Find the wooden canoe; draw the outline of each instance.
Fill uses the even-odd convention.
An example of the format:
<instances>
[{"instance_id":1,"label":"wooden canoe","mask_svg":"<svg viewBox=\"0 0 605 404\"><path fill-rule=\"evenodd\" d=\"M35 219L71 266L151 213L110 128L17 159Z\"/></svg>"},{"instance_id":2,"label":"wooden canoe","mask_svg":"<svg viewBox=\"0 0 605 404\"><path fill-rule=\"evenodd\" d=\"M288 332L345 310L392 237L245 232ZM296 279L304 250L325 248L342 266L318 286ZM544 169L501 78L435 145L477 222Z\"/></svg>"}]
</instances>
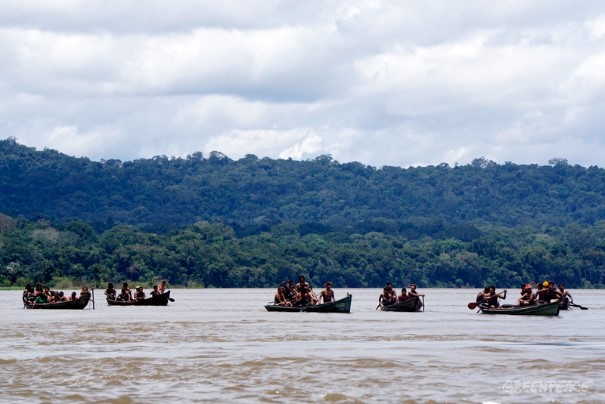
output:
<instances>
[{"instance_id":1,"label":"wooden canoe","mask_svg":"<svg viewBox=\"0 0 605 404\"><path fill-rule=\"evenodd\" d=\"M168 305L170 298L170 290L164 293L157 296L150 297L142 300L137 300L125 301L106 299L109 306L164 306Z\"/></svg>"},{"instance_id":2,"label":"wooden canoe","mask_svg":"<svg viewBox=\"0 0 605 404\"><path fill-rule=\"evenodd\" d=\"M352 295L348 294L346 297L329 303L303 306L283 306L272 304L266 305L265 308L268 311L291 312L308 312L331 313L350 313Z\"/></svg>"},{"instance_id":3,"label":"wooden canoe","mask_svg":"<svg viewBox=\"0 0 605 404\"><path fill-rule=\"evenodd\" d=\"M492 307L478 306L482 313L487 314L525 315L544 316L558 316L560 308L559 301L557 300L549 303L541 303L523 306L511 305L504 305L497 308Z\"/></svg>"},{"instance_id":4,"label":"wooden canoe","mask_svg":"<svg viewBox=\"0 0 605 404\"><path fill-rule=\"evenodd\" d=\"M91 294L89 293L83 295L76 300L50 303L43 303L25 304L25 308L30 309L40 309L63 310L80 310L85 308L89 302L91 298Z\"/></svg>"},{"instance_id":5,"label":"wooden canoe","mask_svg":"<svg viewBox=\"0 0 605 404\"><path fill-rule=\"evenodd\" d=\"M395 304L386 306L380 305L380 309L384 311L407 312L418 312L423 308L423 304L419 296L414 296L414 297Z\"/></svg>"}]
</instances>

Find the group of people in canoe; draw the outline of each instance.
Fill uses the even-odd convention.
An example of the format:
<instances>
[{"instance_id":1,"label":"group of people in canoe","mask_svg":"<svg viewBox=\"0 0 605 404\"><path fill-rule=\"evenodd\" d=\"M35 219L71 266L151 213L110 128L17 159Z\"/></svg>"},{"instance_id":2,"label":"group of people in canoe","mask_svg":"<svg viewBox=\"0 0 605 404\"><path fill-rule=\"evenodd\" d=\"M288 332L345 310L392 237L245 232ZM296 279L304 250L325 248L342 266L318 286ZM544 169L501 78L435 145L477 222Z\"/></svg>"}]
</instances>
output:
<instances>
[{"instance_id":1,"label":"group of people in canoe","mask_svg":"<svg viewBox=\"0 0 605 404\"><path fill-rule=\"evenodd\" d=\"M45 287L38 282L35 286L28 283L25 287L22 298L24 305L31 305L74 301L85 295L90 294L90 292L87 286L83 286L79 294L74 291L68 296L62 291L51 290L49 287Z\"/></svg>"},{"instance_id":2,"label":"group of people in canoe","mask_svg":"<svg viewBox=\"0 0 605 404\"><path fill-rule=\"evenodd\" d=\"M528 282L521 287L520 295L517 300L517 305L524 306L550 302L554 300L558 300L562 308L567 308L569 304L573 304L573 297L565 288L564 283L559 283L557 287L553 281L536 282L536 291L533 290L532 284ZM495 286L491 285L486 287L476 295L476 303L489 307L500 307L499 299L506 299L507 289L497 293Z\"/></svg>"},{"instance_id":3,"label":"group of people in canoe","mask_svg":"<svg viewBox=\"0 0 605 404\"><path fill-rule=\"evenodd\" d=\"M274 297L274 304L282 306L306 306L333 302L336 300L332 286L332 282L329 281L324 284L325 289L320 292L319 295L314 292L310 284L302 274L295 285L293 280L284 281L280 284Z\"/></svg>"},{"instance_id":4,"label":"group of people in canoe","mask_svg":"<svg viewBox=\"0 0 605 404\"><path fill-rule=\"evenodd\" d=\"M387 282L383 290L379 297L379 305L384 306L389 306L406 301L407 300L424 295L419 293L417 290L417 284L410 284L410 289L408 292L404 286L399 295L395 291L391 282Z\"/></svg>"},{"instance_id":5,"label":"group of people in canoe","mask_svg":"<svg viewBox=\"0 0 605 404\"><path fill-rule=\"evenodd\" d=\"M128 302L138 300L144 300L148 297L142 286L136 286L134 293L131 290L127 282L123 282L122 287L119 294L113 283L109 282L105 291L105 295L108 300ZM154 297L165 293L167 287L167 283L164 279L158 285L154 285L152 290L149 295L149 297Z\"/></svg>"}]
</instances>

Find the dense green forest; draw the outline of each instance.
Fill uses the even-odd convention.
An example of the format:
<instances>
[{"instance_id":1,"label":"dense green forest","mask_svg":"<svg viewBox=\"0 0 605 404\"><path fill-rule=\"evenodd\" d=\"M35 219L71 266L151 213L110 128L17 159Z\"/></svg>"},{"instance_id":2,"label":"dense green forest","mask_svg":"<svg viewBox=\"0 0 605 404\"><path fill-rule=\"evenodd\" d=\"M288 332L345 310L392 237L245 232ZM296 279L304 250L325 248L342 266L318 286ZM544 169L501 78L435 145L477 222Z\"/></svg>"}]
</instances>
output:
<instances>
[{"instance_id":1,"label":"dense green forest","mask_svg":"<svg viewBox=\"0 0 605 404\"><path fill-rule=\"evenodd\" d=\"M199 152L184 158L157 157L126 162L111 160L98 162L68 156L52 150L36 151L9 138L0 142L0 286L22 285L27 281L50 283L62 280L83 280L97 284L127 280L149 283L166 278L172 285L218 287L269 286L304 273L316 286L331 279L337 287L378 287L389 281L402 285L478 287L490 283L511 288L529 280L555 279L573 287L605 287L605 170L595 167L570 166L564 159L553 159L548 166L499 164L480 158L465 166L442 165L416 168L372 167L357 163L340 163L325 155L309 161L261 159L251 155L235 161L216 151L205 157Z\"/></svg>"}]
</instances>

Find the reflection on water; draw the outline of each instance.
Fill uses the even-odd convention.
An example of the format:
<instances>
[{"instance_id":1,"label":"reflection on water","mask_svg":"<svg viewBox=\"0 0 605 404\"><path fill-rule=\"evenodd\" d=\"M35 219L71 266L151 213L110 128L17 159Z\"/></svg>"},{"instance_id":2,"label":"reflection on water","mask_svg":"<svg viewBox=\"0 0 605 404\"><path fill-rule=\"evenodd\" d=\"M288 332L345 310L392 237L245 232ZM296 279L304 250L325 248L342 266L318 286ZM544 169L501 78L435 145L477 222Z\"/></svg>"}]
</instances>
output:
<instances>
[{"instance_id":1,"label":"reflection on water","mask_svg":"<svg viewBox=\"0 0 605 404\"><path fill-rule=\"evenodd\" d=\"M605 402L604 370L605 340L600 324L605 306L605 291L573 291L574 299L591 310L563 312L555 318L480 315L466 307L477 291L453 289L426 289L426 312L398 313L375 311L379 289L353 289L352 314L290 313L267 313L263 307L275 291L267 289L172 290L175 302L166 307L108 307L97 294L96 310L68 311L23 310L19 305L20 291L0 291L1 326L0 349L0 401L137 403L141 402L265 402L272 403L329 401L334 402L467 402ZM345 294L348 290L336 290L337 297Z\"/></svg>"}]
</instances>

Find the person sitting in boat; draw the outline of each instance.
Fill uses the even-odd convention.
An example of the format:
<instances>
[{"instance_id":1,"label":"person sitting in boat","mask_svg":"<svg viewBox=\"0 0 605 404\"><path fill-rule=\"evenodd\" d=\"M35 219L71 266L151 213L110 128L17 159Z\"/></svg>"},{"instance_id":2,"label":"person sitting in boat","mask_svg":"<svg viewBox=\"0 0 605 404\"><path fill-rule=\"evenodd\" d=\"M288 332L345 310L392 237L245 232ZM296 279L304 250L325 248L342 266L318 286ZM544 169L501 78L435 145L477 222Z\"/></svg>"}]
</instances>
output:
<instances>
[{"instance_id":1,"label":"person sitting in boat","mask_svg":"<svg viewBox=\"0 0 605 404\"><path fill-rule=\"evenodd\" d=\"M424 294L420 294L417 290L417 285L415 284L411 284L410 286L410 290L407 294L411 297L415 297L424 296Z\"/></svg>"},{"instance_id":2,"label":"person sitting in boat","mask_svg":"<svg viewBox=\"0 0 605 404\"><path fill-rule=\"evenodd\" d=\"M162 280L158 286L157 291L161 294L165 293L167 288L167 284L166 280Z\"/></svg>"},{"instance_id":3,"label":"person sitting in boat","mask_svg":"<svg viewBox=\"0 0 605 404\"><path fill-rule=\"evenodd\" d=\"M522 286L520 299L519 297L518 301L518 305L524 306L534 304L535 302L536 297L532 290L532 287L530 283L526 283L526 284Z\"/></svg>"},{"instance_id":4,"label":"person sitting in boat","mask_svg":"<svg viewBox=\"0 0 605 404\"><path fill-rule=\"evenodd\" d=\"M150 293L150 296L153 297L160 296L161 294L159 290L159 286L154 284L153 289Z\"/></svg>"},{"instance_id":5,"label":"person sitting in boat","mask_svg":"<svg viewBox=\"0 0 605 404\"><path fill-rule=\"evenodd\" d=\"M57 301L61 302L68 301L68 298L65 296L63 291L58 292L58 293L56 301Z\"/></svg>"},{"instance_id":6,"label":"person sitting in boat","mask_svg":"<svg viewBox=\"0 0 605 404\"><path fill-rule=\"evenodd\" d=\"M110 300L115 301L116 299L117 292L115 288L114 287L113 283L109 282L107 285L107 287L104 293L105 294L107 299Z\"/></svg>"},{"instance_id":7,"label":"person sitting in boat","mask_svg":"<svg viewBox=\"0 0 605 404\"><path fill-rule=\"evenodd\" d=\"M573 304L573 298L571 294L566 290L564 285L563 283L559 283L558 287L558 291L561 295L561 305L569 306L567 305L572 304Z\"/></svg>"},{"instance_id":8,"label":"person sitting in boat","mask_svg":"<svg viewBox=\"0 0 605 404\"><path fill-rule=\"evenodd\" d=\"M484 304L490 307L500 307L499 299L506 299L506 295L507 291L503 290L502 292L496 293L496 289L495 286L491 285L487 294L485 295L485 299Z\"/></svg>"},{"instance_id":9,"label":"person sitting in boat","mask_svg":"<svg viewBox=\"0 0 605 404\"><path fill-rule=\"evenodd\" d=\"M332 283L333 282L329 281L324 284L325 288L325 289L320 292L319 298L319 302L328 303L335 301L335 297L334 292L332 289Z\"/></svg>"},{"instance_id":10,"label":"person sitting in boat","mask_svg":"<svg viewBox=\"0 0 605 404\"><path fill-rule=\"evenodd\" d=\"M36 297L40 294L44 293L44 290L43 286L39 283L38 282L35 286L35 292L34 292Z\"/></svg>"},{"instance_id":11,"label":"person sitting in boat","mask_svg":"<svg viewBox=\"0 0 605 404\"><path fill-rule=\"evenodd\" d=\"M143 287L139 286L137 286L135 291L134 298L136 300L144 300L146 296L146 295L143 290Z\"/></svg>"},{"instance_id":12,"label":"person sitting in boat","mask_svg":"<svg viewBox=\"0 0 605 404\"><path fill-rule=\"evenodd\" d=\"M551 302L553 300L558 300L560 301L563 297L561 293L557 290L553 281L549 281L547 282L545 281L546 284L545 291L543 299L547 302Z\"/></svg>"},{"instance_id":13,"label":"person sitting in boat","mask_svg":"<svg viewBox=\"0 0 605 404\"><path fill-rule=\"evenodd\" d=\"M277 291L274 297L274 303L275 305L284 306L290 306L292 305L290 301L286 298L285 293L285 287L283 286L279 286Z\"/></svg>"},{"instance_id":14,"label":"person sitting in boat","mask_svg":"<svg viewBox=\"0 0 605 404\"><path fill-rule=\"evenodd\" d=\"M489 292L489 286L485 286L483 290L478 293L476 299L476 303L481 303L486 299L485 297Z\"/></svg>"},{"instance_id":15,"label":"person sitting in boat","mask_svg":"<svg viewBox=\"0 0 605 404\"><path fill-rule=\"evenodd\" d=\"M401 290L401 292L397 298L397 303L400 303L409 299L412 297L407 292L406 288L404 286Z\"/></svg>"},{"instance_id":16,"label":"person sitting in boat","mask_svg":"<svg viewBox=\"0 0 605 404\"><path fill-rule=\"evenodd\" d=\"M537 290L535 293L535 298L537 303L543 302L547 301L546 300L545 296L547 292L545 285L547 287L549 282L545 281L544 283L538 282L537 285Z\"/></svg>"},{"instance_id":17,"label":"person sitting in boat","mask_svg":"<svg viewBox=\"0 0 605 404\"><path fill-rule=\"evenodd\" d=\"M306 285L306 280L305 276L301 275L300 277L299 275L299 280L295 287L297 293L299 293Z\"/></svg>"},{"instance_id":18,"label":"person sitting in boat","mask_svg":"<svg viewBox=\"0 0 605 404\"><path fill-rule=\"evenodd\" d=\"M85 285L84 285L81 290L80 293L80 297L83 297L90 294L89 288Z\"/></svg>"},{"instance_id":19,"label":"person sitting in boat","mask_svg":"<svg viewBox=\"0 0 605 404\"><path fill-rule=\"evenodd\" d=\"M132 300L132 294L127 282L124 282L122 286L121 293L118 295L117 300L119 301L123 301L128 302Z\"/></svg>"},{"instance_id":20,"label":"person sitting in boat","mask_svg":"<svg viewBox=\"0 0 605 404\"><path fill-rule=\"evenodd\" d=\"M293 303L294 306L307 306L312 304L312 299L308 289L303 285L300 290L297 294Z\"/></svg>"},{"instance_id":21,"label":"person sitting in boat","mask_svg":"<svg viewBox=\"0 0 605 404\"><path fill-rule=\"evenodd\" d=\"M22 298L24 304L31 305L36 301L35 289L34 288L31 284L27 284L23 292Z\"/></svg>"},{"instance_id":22,"label":"person sitting in boat","mask_svg":"<svg viewBox=\"0 0 605 404\"><path fill-rule=\"evenodd\" d=\"M43 293L40 293L36 298L35 303L38 304L42 304L49 303L49 300L47 295Z\"/></svg>"},{"instance_id":23,"label":"person sitting in boat","mask_svg":"<svg viewBox=\"0 0 605 404\"><path fill-rule=\"evenodd\" d=\"M318 297L313 290L309 282L305 282L305 287L308 291L311 303L313 305L317 304L319 300Z\"/></svg>"},{"instance_id":24,"label":"person sitting in boat","mask_svg":"<svg viewBox=\"0 0 605 404\"><path fill-rule=\"evenodd\" d=\"M389 306L395 304L397 300L397 296L396 293L393 288L391 282L388 282L383 289L383 293L379 296L379 304L383 306Z\"/></svg>"},{"instance_id":25,"label":"person sitting in boat","mask_svg":"<svg viewBox=\"0 0 605 404\"><path fill-rule=\"evenodd\" d=\"M78 297L76 292L74 292L76 291L72 292L69 298L69 301L74 301L78 300Z\"/></svg>"},{"instance_id":26,"label":"person sitting in boat","mask_svg":"<svg viewBox=\"0 0 605 404\"><path fill-rule=\"evenodd\" d=\"M48 288L48 292L44 294L48 295L47 296L49 301L49 303L53 303L57 301L58 301L58 293L57 291L53 291L49 289Z\"/></svg>"}]
</instances>

